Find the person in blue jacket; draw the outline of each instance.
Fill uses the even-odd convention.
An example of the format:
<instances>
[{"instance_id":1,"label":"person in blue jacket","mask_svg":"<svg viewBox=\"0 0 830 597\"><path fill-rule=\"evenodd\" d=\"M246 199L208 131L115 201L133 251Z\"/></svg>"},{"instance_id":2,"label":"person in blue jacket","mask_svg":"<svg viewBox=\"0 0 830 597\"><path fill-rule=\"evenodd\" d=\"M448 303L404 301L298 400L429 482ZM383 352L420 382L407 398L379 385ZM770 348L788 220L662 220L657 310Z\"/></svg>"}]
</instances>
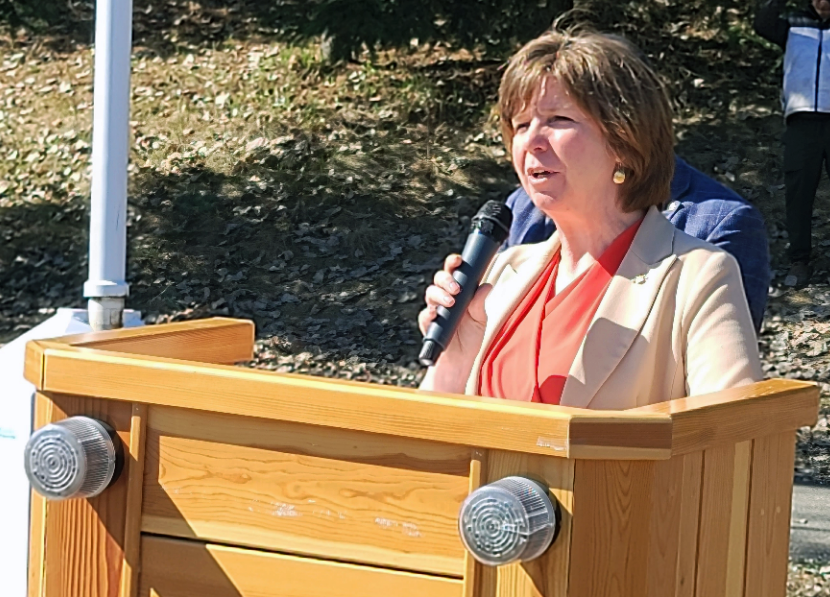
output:
<instances>
[{"instance_id":1,"label":"person in blue jacket","mask_svg":"<svg viewBox=\"0 0 830 597\"><path fill-rule=\"evenodd\" d=\"M675 156L675 170L671 185L671 198L664 207L664 215L680 230L720 247L733 255L739 264L748 303L756 330L760 330L766 305L771 277L766 229L760 212L736 193L712 179ZM519 187L506 201L513 214L513 221L508 238L503 248L520 244L540 242L550 237L555 229L553 222L535 207L523 189Z\"/></svg>"},{"instance_id":2,"label":"person in blue jacket","mask_svg":"<svg viewBox=\"0 0 830 597\"><path fill-rule=\"evenodd\" d=\"M788 275L797 287L807 283L812 273L810 262L812 255L812 215L814 199L821 175L822 163L830 176L830 0L813 0L803 9L784 12L786 0L763 0L756 14L754 26L758 34L784 49L782 104L786 126L783 140L786 199L786 223L790 242L789 255L791 265Z\"/></svg>"}]
</instances>

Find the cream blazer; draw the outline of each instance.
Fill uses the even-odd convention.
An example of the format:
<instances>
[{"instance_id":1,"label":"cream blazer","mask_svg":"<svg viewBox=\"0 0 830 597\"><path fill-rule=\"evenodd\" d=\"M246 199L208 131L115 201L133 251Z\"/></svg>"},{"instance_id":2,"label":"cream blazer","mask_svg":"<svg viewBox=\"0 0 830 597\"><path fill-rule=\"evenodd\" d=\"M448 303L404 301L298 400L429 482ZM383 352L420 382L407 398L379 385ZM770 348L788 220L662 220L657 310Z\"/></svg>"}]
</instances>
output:
<instances>
[{"instance_id":1,"label":"cream blazer","mask_svg":"<svg viewBox=\"0 0 830 597\"><path fill-rule=\"evenodd\" d=\"M647 213L627 253L611 281L571 367L561 398L561 406L597 409L627 409L687 396L710 393L762 379L756 336L736 259L725 251L676 229L654 206ZM501 327L561 246L557 232L547 242L516 246L497 256L484 278L495 287L485 302L487 321L483 342L466 384L466 394L477 394L482 359Z\"/></svg>"}]
</instances>

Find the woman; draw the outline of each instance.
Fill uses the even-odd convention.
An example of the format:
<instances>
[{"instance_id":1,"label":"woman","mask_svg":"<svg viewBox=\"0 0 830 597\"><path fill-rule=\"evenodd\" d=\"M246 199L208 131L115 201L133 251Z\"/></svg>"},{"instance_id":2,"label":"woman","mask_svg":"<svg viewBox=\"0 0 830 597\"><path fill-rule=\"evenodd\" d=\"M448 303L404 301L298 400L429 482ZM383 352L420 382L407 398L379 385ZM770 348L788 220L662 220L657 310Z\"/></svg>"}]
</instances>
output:
<instances>
[{"instance_id":1,"label":"woman","mask_svg":"<svg viewBox=\"0 0 830 597\"><path fill-rule=\"evenodd\" d=\"M503 137L520 181L535 205L555 222L557 231L546 243L513 247L496 257L450 344L422 382L422 389L600 409L625 409L685 396L708 393L761 379L757 343L736 260L725 252L675 229L657 209L668 198L673 170L673 136L669 101L659 79L639 57L636 49L620 38L596 33L551 31L528 43L512 58L500 85L499 104ZM458 289L451 276L461 257L451 255L426 292L427 307L418 317L423 332L433 319L438 305L451 306Z\"/></svg>"}]
</instances>

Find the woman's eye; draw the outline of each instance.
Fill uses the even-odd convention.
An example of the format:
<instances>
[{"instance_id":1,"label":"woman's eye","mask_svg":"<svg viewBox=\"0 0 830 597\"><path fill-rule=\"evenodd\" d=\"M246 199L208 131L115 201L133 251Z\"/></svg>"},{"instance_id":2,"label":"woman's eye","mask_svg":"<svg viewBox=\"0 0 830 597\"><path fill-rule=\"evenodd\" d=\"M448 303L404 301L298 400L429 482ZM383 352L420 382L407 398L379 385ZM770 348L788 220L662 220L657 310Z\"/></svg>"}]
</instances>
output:
<instances>
[{"instance_id":1,"label":"woman's eye","mask_svg":"<svg viewBox=\"0 0 830 597\"><path fill-rule=\"evenodd\" d=\"M560 115L556 115L549 118L549 122L553 123L562 122L573 122L573 119L570 118L565 116Z\"/></svg>"},{"instance_id":2,"label":"woman's eye","mask_svg":"<svg viewBox=\"0 0 830 597\"><path fill-rule=\"evenodd\" d=\"M528 128L529 124L525 122L521 122L514 125L514 128L516 132L520 132L525 130Z\"/></svg>"}]
</instances>

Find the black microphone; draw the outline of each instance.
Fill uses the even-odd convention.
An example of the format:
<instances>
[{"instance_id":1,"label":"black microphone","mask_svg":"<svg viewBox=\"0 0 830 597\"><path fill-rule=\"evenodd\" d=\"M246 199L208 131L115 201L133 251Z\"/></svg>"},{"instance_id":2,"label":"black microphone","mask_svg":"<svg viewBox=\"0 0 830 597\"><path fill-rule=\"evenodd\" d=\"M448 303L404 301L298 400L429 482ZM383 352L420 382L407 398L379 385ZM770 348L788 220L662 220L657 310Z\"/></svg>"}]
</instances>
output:
<instances>
[{"instance_id":1,"label":"black microphone","mask_svg":"<svg viewBox=\"0 0 830 597\"><path fill-rule=\"evenodd\" d=\"M477 289L485 272L500 246L508 236L512 220L512 213L505 204L495 200L486 202L473 219L470 232L461 255L463 263L451 274L462 290L455 296L455 302L450 309L438 305L436 317L430 325L424 338L419 357L420 364L432 367L453 336Z\"/></svg>"}]
</instances>

